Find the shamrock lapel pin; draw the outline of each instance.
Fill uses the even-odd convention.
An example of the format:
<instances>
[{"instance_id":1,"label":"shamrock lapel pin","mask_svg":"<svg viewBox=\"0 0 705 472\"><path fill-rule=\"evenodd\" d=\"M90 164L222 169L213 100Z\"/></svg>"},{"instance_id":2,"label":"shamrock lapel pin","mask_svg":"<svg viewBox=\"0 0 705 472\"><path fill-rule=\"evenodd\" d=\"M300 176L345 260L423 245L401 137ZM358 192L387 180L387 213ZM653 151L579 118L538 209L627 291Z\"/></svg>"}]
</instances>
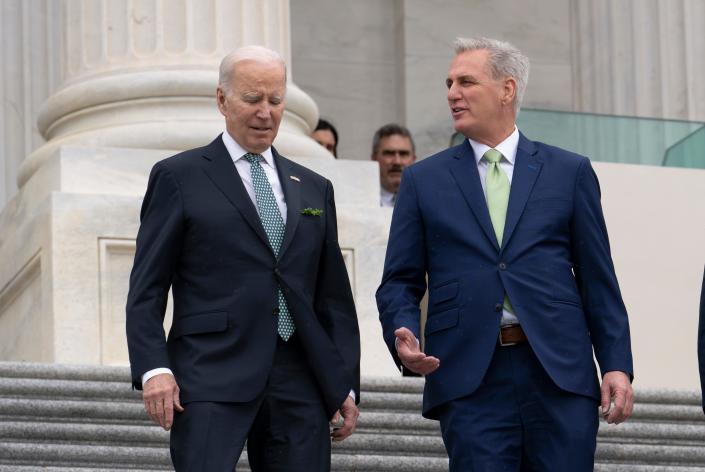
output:
<instances>
[{"instance_id":1,"label":"shamrock lapel pin","mask_svg":"<svg viewBox=\"0 0 705 472\"><path fill-rule=\"evenodd\" d=\"M311 208L305 208L301 210L301 214L303 215L314 216L319 216L323 213L323 209Z\"/></svg>"}]
</instances>

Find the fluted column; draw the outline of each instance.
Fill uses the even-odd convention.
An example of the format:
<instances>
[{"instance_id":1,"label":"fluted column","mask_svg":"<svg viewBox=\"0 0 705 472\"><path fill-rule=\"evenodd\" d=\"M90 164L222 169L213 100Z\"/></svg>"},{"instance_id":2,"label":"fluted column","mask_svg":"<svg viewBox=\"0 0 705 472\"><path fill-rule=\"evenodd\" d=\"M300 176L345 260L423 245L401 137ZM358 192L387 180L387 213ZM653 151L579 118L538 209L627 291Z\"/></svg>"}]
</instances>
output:
<instances>
[{"instance_id":1,"label":"fluted column","mask_svg":"<svg viewBox=\"0 0 705 472\"><path fill-rule=\"evenodd\" d=\"M702 59L705 55L705 3L701 0L633 0L616 2L612 0L573 0L571 4L572 14L572 48L574 84L574 109L578 111L623 115L705 121L705 63Z\"/></svg>"},{"instance_id":2,"label":"fluted column","mask_svg":"<svg viewBox=\"0 0 705 472\"><path fill-rule=\"evenodd\" d=\"M58 65L53 69L54 82L62 85L42 104L37 126L47 142L24 161L17 180L20 187L59 145L69 144L179 150L204 145L225 127L223 119L217 110L215 99L219 62L224 55L243 44L261 44L276 50L290 63L289 0L60 0L55 25L58 31ZM317 107L311 98L294 85L289 74L287 105L279 136L275 143L283 153L294 156L329 156L307 136L317 120Z\"/></svg>"}]
</instances>

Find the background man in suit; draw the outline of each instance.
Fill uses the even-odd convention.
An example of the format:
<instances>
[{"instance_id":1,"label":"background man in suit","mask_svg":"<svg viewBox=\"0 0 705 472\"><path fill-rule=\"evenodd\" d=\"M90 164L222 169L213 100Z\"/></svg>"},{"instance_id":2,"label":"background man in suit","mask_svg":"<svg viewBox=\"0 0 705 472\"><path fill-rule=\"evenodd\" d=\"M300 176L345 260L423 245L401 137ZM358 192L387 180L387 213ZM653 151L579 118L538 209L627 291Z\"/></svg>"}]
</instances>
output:
<instances>
[{"instance_id":1,"label":"background man in suit","mask_svg":"<svg viewBox=\"0 0 705 472\"><path fill-rule=\"evenodd\" d=\"M516 130L515 120L528 77L529 60L507 42L483 39L457 39L456 52L447 76L448 102L456 129L469 139L405 169L393 216L383 278L376 295L385 339L397 362L426 376L422 414L440 421L452 471L527 470L592 471L598 424L598 403L608 423L623 422L632 411L632 363L628 320L615 275L601 208L598 182L587 158L541 143L530 141ZM419 351L419 301L426 288L426 274L430 290L428 316L425 328L425 353ZM598 384L592 348L602 371L602 389Z\"/></svg>"},{"instance_id":2,"label":"background man in suit","mask_svg":"<svg viewBox=\"0 0 705 472\"><path fill-rule=\"evenodd\" d=\"M177 471L232 471L247 439L249 461L253 471L327 471L330 467L330 437L339 441L352 434L358 414L359 386L359 330L348 278L337 240L336 215L331 182L282 156L271 146L283 115L286 86L286 66L277 52L251 45L226 56L221 63L217 99L219 110L224 115L226 131L206 147L189 150L154 165L143 204L127 307L127 335L134 388L144 388L144 405L152 419L171 432L171 454ZM173 290L174 310L172 327L166 342L162 326L169 287ZM344 418L343 426L330 433L328 420Z\"/></svg>"},{"instance_id":3,"label":"background man in suit","mask_svg":"<svg viewBox=\"0 0 705 472\"><path fill-rule=\"evenodd\" d=\"M398 124L390 123L378 129L373 138L371 159L378 162L380 173L380 207L393 207L400 184L403 170L416 160L415 148L412 136L408 129Z\"/></svg>"}]
</instances>

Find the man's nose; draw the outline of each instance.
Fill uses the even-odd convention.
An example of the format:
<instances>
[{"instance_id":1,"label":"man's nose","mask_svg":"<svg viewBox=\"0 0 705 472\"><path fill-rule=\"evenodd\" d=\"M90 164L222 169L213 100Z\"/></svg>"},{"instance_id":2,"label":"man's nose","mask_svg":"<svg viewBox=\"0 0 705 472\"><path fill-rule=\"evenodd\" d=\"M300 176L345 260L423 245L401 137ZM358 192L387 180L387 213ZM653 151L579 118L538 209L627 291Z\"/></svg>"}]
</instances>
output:
<instances>
[{"instance_id":1,"label":"man's nose","mask_svg":"<svg viewBox=\"0 0 705 472\"><path fill-rule=\"evenodd\" d=\"M265 103L258 106L256 114L257 117L263 119L268 119L271 115L271 107L270 105Z\"/></svg>"},{"instance_id":2,"label":"man's nose","mask_svg":"<svg viewBox=\"0 0 705 472\"><path fill-rule=\"evenodd\" d=\"M451 102L460 98L460 96L458 92L458 87L454 84L450 84L452 85L448 88L447 97L448 101Z\"/></svg>"}]
</instances>

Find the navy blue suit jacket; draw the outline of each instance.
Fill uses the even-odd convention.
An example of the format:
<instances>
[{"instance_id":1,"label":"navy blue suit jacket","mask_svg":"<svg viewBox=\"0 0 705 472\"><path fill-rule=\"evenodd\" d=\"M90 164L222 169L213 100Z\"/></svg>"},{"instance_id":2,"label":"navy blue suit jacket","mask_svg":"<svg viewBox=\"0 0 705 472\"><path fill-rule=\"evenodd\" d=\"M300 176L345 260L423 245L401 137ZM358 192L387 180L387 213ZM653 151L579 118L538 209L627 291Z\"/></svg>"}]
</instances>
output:
<instances>
[{"instance_id":1,"label":"navy blue suit jacket","mask_svg":"<svg viewBox=\"0 0 705 472\"><path fill-rule=\"evenodd\" d=\"M328 412L333 415L353 388L359 400L359 331L350 285L338 242L333 187L328 180L272 151L287 204L286 230L279 256L275 257L256 210L220 137L206 147L190 150L157 163L152 170L142 208L141 219L127 305L127 336L134 388L141 388L141 375L158 366L171 368L180 387L181 401L247 402L263 391L273 361L277 340L277 289L281 286L310 366L321 389ZM173 291L173 323L167 341L162 326L169 288ZM320 217L300 213L303 208L322 209Z\"/></svg>"},{"instance_id":2,"label":"navy blue suit jacket","mask_svg":"<svg viewBox=\"0 0 705 472\"><path fill-rule=\"evenodd\" d=\"M503 298L506 291L532 347L547 372L561 389L600 399L592 349L603 373L618 370L633 375L628 319L614 271L601 205L598 181L587 158L520 136L515 163L502 246L496 242L473 151L467 141L406 168L394 209L382 283L376 294L386 344L397 361L394 331L403 326L420 336L419 301L424 293L428 276L429 300L425 336L425 352L440 359L440 368L426 377L423 405L424 416L435 418L434 408L446 402L472 393L481 382L497 344Z\"/></svg>"}]
</instances>

